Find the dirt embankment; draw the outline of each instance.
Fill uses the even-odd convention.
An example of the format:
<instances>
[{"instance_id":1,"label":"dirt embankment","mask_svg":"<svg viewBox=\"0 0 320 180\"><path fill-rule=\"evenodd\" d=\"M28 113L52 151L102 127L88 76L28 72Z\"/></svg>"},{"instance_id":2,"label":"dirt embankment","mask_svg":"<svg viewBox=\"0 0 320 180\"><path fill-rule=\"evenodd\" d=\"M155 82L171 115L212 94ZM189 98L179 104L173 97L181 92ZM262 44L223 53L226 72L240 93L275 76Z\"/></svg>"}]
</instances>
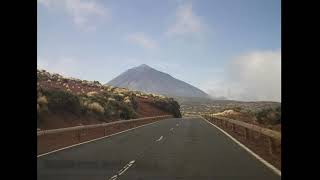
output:
<instances>
[{"instance_id":1,"label":"dirt embankment","mask_svg":"<svg viewBox=\"0 0 320 180\"><path fill-rule=\"evenodd\" d=\"M48 113L46 117L43 119L39 125L39 128L43 130L54 129L70 127L82 125L86 125L97 124L101 123L118 121L119 119L115 118L101 119L95 118L97 117L85 116L78 116L72 113L61 111L63 112L53 113ZM164 115L168 115L169 113L153 106L150 100L139 98L137 99L138 105L137 111L138 115L138 118L147 117L159 116Z\"/></svg>"},{"instance_id":2,"label":"dirt embankment","mask_svg":"<svg viewBox=\"0 0 320 180\"><path fill-rule=\"evenodd\" d=\"M37 84L37 88L38 98L37 102L38 118L37 122L40 129L51 129L83 125L102 123L115 121L123 119L129 119L165 115L174 115L177 117L181 116L179 108L180 108L172 98L168 98L164 96L153 94L149 94L137 91L131 91L127 89L114 87L106 85L102 85L97 81L89 81L72 78L67 78L57 74L52 74L42 70L38 70L37 75L38 79Z\"/></svg>"}]
</instances>

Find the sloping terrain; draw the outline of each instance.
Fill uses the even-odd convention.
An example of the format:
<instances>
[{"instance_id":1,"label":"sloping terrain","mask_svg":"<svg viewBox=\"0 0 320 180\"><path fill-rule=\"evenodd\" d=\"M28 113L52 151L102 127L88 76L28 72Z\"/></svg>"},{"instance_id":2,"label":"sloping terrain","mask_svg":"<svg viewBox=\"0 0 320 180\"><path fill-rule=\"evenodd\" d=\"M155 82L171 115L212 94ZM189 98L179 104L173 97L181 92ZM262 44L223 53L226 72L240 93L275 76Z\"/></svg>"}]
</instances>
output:
<instances>
[{"instance_id":1,"label":"sloping terrain","mask_svg":"<svg viewBox=\"0 0 320 180\"><path fill-rule=\"evenodd\" d=\"M92 124L115 121L122 119L128 119L172 114L176 117L181 117L179 104L173 99L161 95L151 94L135 91L129 91L128 89L115 87L106 85L102 85L97 81L89 81L72 78L67 78L57 74L52 74L44 70L37 70L37 102L38 128L43 129L49 129L75 126L81 124Z\"/></svg>"},{"instance_id":2,"label":"sloping terrain","mask_svg":"<svg viewBox=\"0 0 320 180\"><path fill-rule=\"evenodd\" d=\"M178 96L185 97L194 97L209 98L209 95L197 88L189 84L175 78L168 74L159 71L144 64L137 67L135 67L126 71L107 83L109 85L127 88L133 90L137 90L145 92L152 93L160 94L172 97Z\"/></svg>"}]
</instances>

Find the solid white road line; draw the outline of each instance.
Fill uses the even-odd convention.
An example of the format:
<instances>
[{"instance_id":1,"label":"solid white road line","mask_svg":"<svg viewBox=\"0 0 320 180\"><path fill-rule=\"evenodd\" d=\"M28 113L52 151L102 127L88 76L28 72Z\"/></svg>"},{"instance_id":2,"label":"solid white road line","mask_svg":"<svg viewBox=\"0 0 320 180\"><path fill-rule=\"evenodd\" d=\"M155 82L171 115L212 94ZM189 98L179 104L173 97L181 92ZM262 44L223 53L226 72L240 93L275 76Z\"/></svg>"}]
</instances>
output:
<instances>
[{"instance_id":1,"label":"solid white road line","mask_svg":"<svg viewBox=\"0 0 320 180\"><path fill-rule=\"evenodd\" d=\"M108 179L111 180L115 180L119 177L127 170L135 163L135 160L130 161L128 164L127 164L120 170L118 171L116 175L115 175Z\"/></svg>"},{"instance_id":2,"label":"solid white road line","mask_svg":"<svg viewBox=\"0 0 320 180\"><path fill-rule=\"evenodd\" d=\"M215 127L222 132L232 140L237 143L240 147L244 148L248 153L252 155L261 162L269 168L278 175L281 176L281 171L279 170L275 167L266 161L261 157L252 151L250 149L240 142L226 132L225 131L214 124L203 118L204 117L198 116L202 119L208 123Z\"/></svg>"},{"instance_id":3,"label":"solid white road line","mask_svg":"<svg viewBox=\"0 0 320 180\"><path fill-rule=\"evenodd\" d=\"M155 141L161 141L163 138L163 136L162 136L157 140Z\"/></svg>"},{"instance_id":4,"label":"solid white road line","mask_svg":"<svg viewBox=\"0 0 320 180\"><path fill-rule=\"evenodd\" d=\"M139 128L149 125L154 124L159 122L161 121L157 121L155 122L139 126L129 129L116 133L109 135L94 139L80 143L69 146L55 150L48 152L43 154L37 155L37 158L53 153L63 150L71 148L77 146L91 142L96 141L101 139L110 137L116 135L126 132Z\"/></svg>"}]
</instances>

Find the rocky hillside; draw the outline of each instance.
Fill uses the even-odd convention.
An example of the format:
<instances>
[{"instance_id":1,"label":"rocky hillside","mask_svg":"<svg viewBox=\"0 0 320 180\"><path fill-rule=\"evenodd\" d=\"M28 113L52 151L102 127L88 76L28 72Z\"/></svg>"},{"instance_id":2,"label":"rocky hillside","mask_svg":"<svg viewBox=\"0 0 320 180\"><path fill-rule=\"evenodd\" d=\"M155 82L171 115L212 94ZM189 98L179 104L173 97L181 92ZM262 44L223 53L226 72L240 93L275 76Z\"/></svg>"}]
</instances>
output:
<instances>
[{"instance_id":1,"label":"rocky hillside","mask_svg":"<svg viewBox=\"0 0 320 180\"><path fill-rule=\"evenodd\" d=\"M179 104L174 99L165 97L166 96L145 93L137 91L130 91L124 88L119 88L107 85L103 85L96 81L89 81L72 78L67 78L57 74L52 74L44 70L37 70L37 102L38 128L43 129L48 129L66 127L82 124L91 124L115 121L122 119L130 119L134 118L154 116L171 114L177 117L181 117Z\"/></svg>"}]
</instances>

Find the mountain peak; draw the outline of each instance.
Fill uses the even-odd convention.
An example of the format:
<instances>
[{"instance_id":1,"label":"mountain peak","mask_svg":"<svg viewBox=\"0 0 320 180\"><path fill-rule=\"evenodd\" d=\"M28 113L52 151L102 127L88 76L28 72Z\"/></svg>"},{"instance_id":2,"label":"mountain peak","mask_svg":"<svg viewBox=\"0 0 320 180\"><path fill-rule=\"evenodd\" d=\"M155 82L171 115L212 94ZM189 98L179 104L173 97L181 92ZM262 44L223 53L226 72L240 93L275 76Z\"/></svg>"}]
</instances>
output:
<instances>
[{"instance_id":1,"label":"mountain peak","mask_svg":"<svg viewBox=\"0 0 320 180\"><path fill-rule=\"evenodd\" d=\"M137 68L151 68L151 67L145 64L140 64L142 65L137 66Z\"/></svg>"},{"instance_id":2,"label":"mountain peak","mask_svg":"<svg viewBox=\"0 0 320 180\"><path fill-rule=\"evenodd\" d=\"M204 98L210 97L206 93L195 87L191 85L180 80L174 78L168 74L154 69L149 66L145 64L141 64L141 65L128 70L118 76L107 83L109 85L120 87L129 88L127 89L142 91L150 93L160 94L168 96L191 97L206 97Z\"/></svg>"}]
</instances>

